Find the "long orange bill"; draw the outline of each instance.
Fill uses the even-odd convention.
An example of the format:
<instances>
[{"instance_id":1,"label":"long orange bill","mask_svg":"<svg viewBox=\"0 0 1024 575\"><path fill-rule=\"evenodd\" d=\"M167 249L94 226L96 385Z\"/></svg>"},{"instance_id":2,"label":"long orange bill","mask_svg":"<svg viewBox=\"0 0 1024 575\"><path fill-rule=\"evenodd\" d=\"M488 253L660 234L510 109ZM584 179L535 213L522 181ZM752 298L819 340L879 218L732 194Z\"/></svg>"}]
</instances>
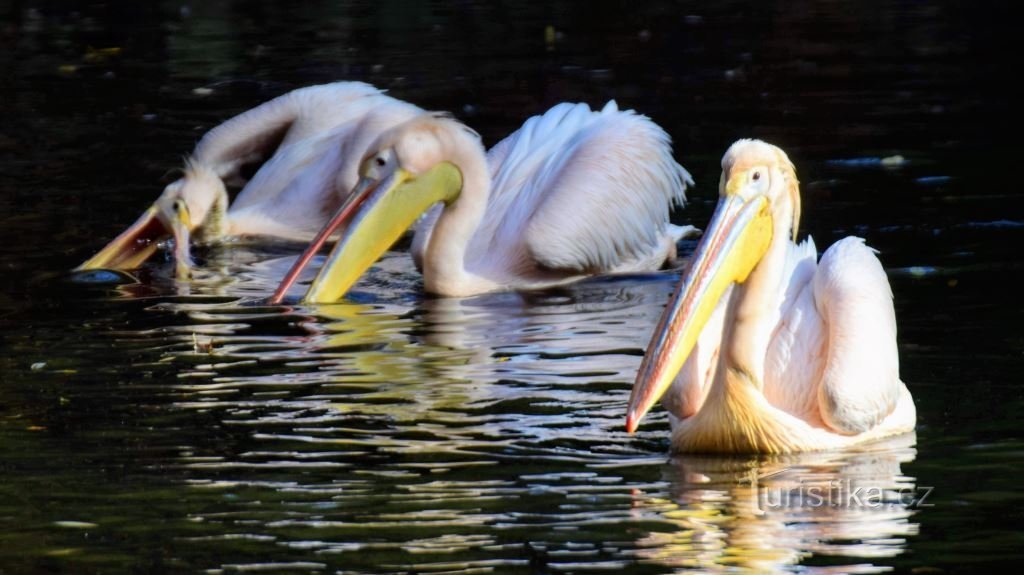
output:
<instances>
[{"instance_id":1,"label":"long orange bill","mask_svg":"<svg viewBox=\"0 0 1024 575\"><path fill-rule=\"evenodd\" d=\"M267 302L272 305L279 305L301 273L330 237L337 229L350 220L362 204L373 192L379 182L363 179L357 186L328 222L321 229L290 269Z\"/></svg>"},{"instance_id":2,"label":"long orange bill","mask_svg":"<svg viewBox=\"0 0 1024 575\"><path fill-rule=\"evenodd\" d=\"M158 207L154 204L142 214L135 223L119 235L100 251L75 269L77 271L97 269L108 269L127 270L137 268L157 251L158 242L167 237L172 233L158 216Z\"/></svg>"},{"instance_id":3,"label":"long orange bill","mask_svg":"<svg viewBox=\"0 0 1024 575\"><path fill-rule=\"evenodd\" d=\"M772 235L772 220L765 196L756 196L748 200L733 192L722 197L706 233L699 243L691 265L670 300L653 335L639 370L629 401L626 422L627 432L634 432L642 418L669 388L682 367L723 294L731 284L744 281L768 248Z\"/></svg>"}]
</instances>

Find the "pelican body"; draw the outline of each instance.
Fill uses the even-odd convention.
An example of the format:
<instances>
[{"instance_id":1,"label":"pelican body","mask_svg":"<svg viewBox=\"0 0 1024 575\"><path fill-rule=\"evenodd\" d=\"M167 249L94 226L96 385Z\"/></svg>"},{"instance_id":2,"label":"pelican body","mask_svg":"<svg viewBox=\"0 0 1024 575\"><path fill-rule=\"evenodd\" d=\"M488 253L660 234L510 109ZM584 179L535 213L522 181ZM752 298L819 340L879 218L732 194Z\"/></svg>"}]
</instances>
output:
<instances>
[{"instance_id":1,"label":"pelican body","mask_svg":"<svg viewBox=\"0 0 1024 575\"><path fill-rule=\"evenodd\" d=\"M307 302L324 303L337 301L395 240L425 212L414 237L412 255L423 276L425 291L444 296L468 296L496 290L538 288L566 283L595 274L653 270L675 255L675 241L694 228L670 225L670 207L683 204L690 175L673 159L668 135L649 119L610 103L598 111L584 104L561 104L530 120L486 154L477 134L444 114L424 113L381 134L364 161L357 189L295 266L271 300L279 302L299 272L333 230L345 224L345 231L304 298Z\"/></svg>"},{"instance_id":2,"label":"pelican body","mask_svg":"<svg viewBox=\"0 0 1024 575\"><path fill-rule=\"evenodd\" d=\"M684 452L752 453L786 453L838 448L914 430L916 414L911 394L900 379L892 291L876 254L860 238L848 237L831 246L818 262L813 240L795 243L800 211L799 189L794 167L782 149L757 140L741 140L732 145L723 158L719 205L688 269L661 318L643 360L628 404L627 429L631 432L660 397L671 415L673 451Z\"/></svg>"},{"instance_id":3,"label":"pelican body","mask_svg":"<svg viewBox=\"0 0 1024 575\"><path fill-rule=\"evenodd\" d=\"M339 82L294 90L237 116L207 132L184 163L183 177L168 185L153 205L129 228L77 269L130 269L138 267L156 251L160 241L173 235L179 275L188 270L190 237L193 233L206 242L228 237L258 235L308 241L339 206L358 180L358 167L369 144L381 132L419 114L422 109L387 96L373 86L358 82ZM227 185L245 185L229 207ZM261 166L247 182L242 174L244 168L262 162Z\"/></svg>"}]
</instances>

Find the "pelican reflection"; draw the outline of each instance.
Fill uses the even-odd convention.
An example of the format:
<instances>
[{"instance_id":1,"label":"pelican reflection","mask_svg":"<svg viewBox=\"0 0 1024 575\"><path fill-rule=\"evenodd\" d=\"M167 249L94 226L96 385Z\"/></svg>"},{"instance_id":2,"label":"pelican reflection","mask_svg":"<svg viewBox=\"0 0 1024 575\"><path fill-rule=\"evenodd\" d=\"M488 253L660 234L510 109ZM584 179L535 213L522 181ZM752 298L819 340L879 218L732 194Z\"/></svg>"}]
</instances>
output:
<instances>
[{"instance_id":1,"label":"pelican reflection","mask_svg":"<svg viewBox=\"0 0 1024 575\"><path fill-rule=\"evenodd\" d=\"M827 567L803 566L800 572L819 573L846 573L877 572L887 569L871 564L872 560L897 556L903 552L908 538L918 533L918 524L912 520L924 491L917 488L914 478L903 474L901 466L916 458L914 433L842 451L809 453L787 456L677 456L669 462L665 478L670 484L668 499L635 496L636 515L649 519L653 517L672 526L670 530L653 531L638 540L640 560L686 571L697 568L702 570L758 573L792 571L792 567L811 555L834 557Z\"/></svg>"}]
</instances>

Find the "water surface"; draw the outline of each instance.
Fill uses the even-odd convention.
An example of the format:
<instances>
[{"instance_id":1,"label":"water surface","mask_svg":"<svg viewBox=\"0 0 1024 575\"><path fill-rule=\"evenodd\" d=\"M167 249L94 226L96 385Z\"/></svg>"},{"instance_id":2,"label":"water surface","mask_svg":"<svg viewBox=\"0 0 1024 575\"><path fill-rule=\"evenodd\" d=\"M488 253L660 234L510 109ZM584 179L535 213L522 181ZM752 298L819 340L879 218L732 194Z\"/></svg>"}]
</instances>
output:
<instances>
[{"instance_id":1,"label":"water surface","mask_svg":"<svg viewBox=\"0 0 1024 575\"><path fill-rule=\"evenodd\" d=\"M995 135L1012 131L1011 94L997 80L1009 17L996 11L949 4L724 3L711 7L685 2L631 4L339 3L284 8L257 1L215 5L110 3L81 7L32 1L0 4L0 191L0 572L579 573L606 572L989 572L1019 560L1022 492L1021 360L1022 194L1010 181L1015 152ZM667 418L659 409L634 437L623 431L624 405L650 331L678 277L675 272L601 279L555 290L453 299L428 298L403 247L387 255L344 304L316 307L262 304L302 246L260 241L197 251L202 267L192 282L176 282L168 261L155 261L119 283L70 282L66 273L129 223L156 195L198 137L218 121L295 87L340 79L366 80L425 107L451 110L493 143L528 117L566 99L601 105L611 97L654 118L674 137L678 156L699 182L676 221L702 226L713 210L721 153L736 137L756 135L784 146L798 165L804 195L804 229L822 247L853 233L878 249L895 292L903 376L917 401L920 420L916 435L845 452L788 457L669 457Z\"/></svg>"}]
</instances>

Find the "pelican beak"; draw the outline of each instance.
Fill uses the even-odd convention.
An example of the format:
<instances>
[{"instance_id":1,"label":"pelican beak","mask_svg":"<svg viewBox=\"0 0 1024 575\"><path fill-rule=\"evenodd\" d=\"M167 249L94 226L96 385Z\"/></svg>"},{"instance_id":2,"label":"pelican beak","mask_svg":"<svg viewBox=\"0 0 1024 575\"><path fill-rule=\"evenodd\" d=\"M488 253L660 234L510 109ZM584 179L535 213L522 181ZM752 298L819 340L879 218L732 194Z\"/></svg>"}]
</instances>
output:
<instances>
[{"instance_id":1,"label":"pelican beak","mask_svg":"<svg viewBox=\"0 0 1024 575\"><path fill-rule=\"evenodd\" d=\"M461 193L462 177L458 168L451 163L441 162L423 174L415 175L400 167L379 182L364 178L350 198L317 237L325 239L337 228L346 224L343 234L316 278L311 285L303 301L309 303L332 303L342 298L363 273L425 212L439 201L450 205ZM274 297L282 296L287 289L284 282L295 281L290 272ZM320 245L310 245L314 252Z\"/></svg>"},{"instance_id":2,"label":"pelican beak","mask_svg":"<svg viewBox=\"0 0 1024 575\"><path fill-rule=\"evenodd\" d=\"M343 224L351 220L356 211L377 187L379 182L363 177L331 218L318 233L286 274L272 296L268 299L268 304L277 305L282 303L288 291L311 260L319 251L330 236Z\"/></svg>"},{"instance_id":3,"label":"pelican beak","mask_svg":"<svg viewBox=\"0 0 1024 575\"><path fill-rule=\"evenodd\" d=\"M669 388L691 352L700 334L723 294L732 283L742 283L767 251L773 235L772 219L768 199L762 195L744 197L741 180L746 174L740 174L730 180L713 216L707 231L699 243L690 266L670 300L653 335L633 386L627 412L626 427L629 433L634 432L642 418Z\"/></svg>"},{"instance_id":4,"label":"pelican beak","mask_svg":"<svg viewBox=\"0 0 1024 575\"><path fill-rule=\"evenodd\" d=\"M175 242L175 265L177 278L184 280L190 277L190 271L193 264L190 253L190 234L192 227L189 209L183 200L179 199L174 202L174 215L170 226Z\"/></svg>"},{"instance_id":5,"label":"pelican beak","mask_svg":"<svg viewBox=\"0 0 1024 575\"><path fill-rule=\"evenodd\" d=\"M191 224L188 209L183 200L176 200L173 207L174 216L167 218L163 213L159 201L148 208L134 223L91 258L77 267L75 271L98 269L110 269L125 270L137 268L156 252L159 242L172 235L175 239L175 251L179 277L185 269L185 276L191 261L189 247Z\"/></svg>"},{"instance_id":6,"label":"pelican beak","mask_svg":"<svg viewBox=\"0 0 1024 575\"><path fill-rule=\"evenodd\" d=\"M158 242L169 234L167 227L159 217L159 210L156 203L144 212L138 220L90 259L78 266L75 270L79 271L97 269L113 269L124 270L137 268L156 251Z\"/></svg>"}]
</instances>

